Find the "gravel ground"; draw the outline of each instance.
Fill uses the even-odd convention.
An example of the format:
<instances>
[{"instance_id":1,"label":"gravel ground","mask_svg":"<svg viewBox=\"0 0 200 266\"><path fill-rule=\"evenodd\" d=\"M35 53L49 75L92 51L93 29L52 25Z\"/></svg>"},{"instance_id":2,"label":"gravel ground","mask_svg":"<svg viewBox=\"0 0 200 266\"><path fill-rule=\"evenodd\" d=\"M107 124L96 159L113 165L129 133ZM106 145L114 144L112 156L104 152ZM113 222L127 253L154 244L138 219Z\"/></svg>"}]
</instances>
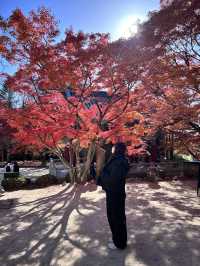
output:
<instances>
[{"instance_id":1,"label":"gravel ground","mask_svg":"<svg viewBox=\"0 0 200 266\"><path fill-rule=\"evenodd\" d=\"M127 201L126 207L128 231L128 248L123 251L116 250L112 251L107 248L107 244L110 237L110 233L105 213L105 196L101 189L92 184L73 186L52 186L47 188L31 190L22 190L14 192L9 192L0 197L0 266L8 266L23 265L54 266L160 266L200 266L200 198L196 197L194 181L178 181L153 183L129 181L127 185Z\"/></svg>"},{"instance_id":2,"label":"gravel ground","mask_svg":"<svg viewBox=\"0 0 200 266\"><path fill-rule=\"evenodd\" d=\"M41 168L29 167L25 167L27 168L20 167L20 173L21 175L34 176L38 176L45 175L49 173L49 169L47 168ZM5 168L0 168L0 174L3 174L5 172Z\"/></svg>"},{"instance_id":3,"label":"gravel ground","mask_svg":"<svg viewBox=\"0 0 200 266\"><path fill-rule=\"evenodd\" d=\"M20 168L20 175L26 177L32 178L37 177L41 177L41 176L49 174L49 169L47 168L33 168L29 167L31 168ZM4 178L3 177L5 170L4 168L0 168L0 177Z\"/></svg>"},{"instance_id":4,"label":"gravel ground","mask_svg":"<svg viewBox=\"0 0 200 266\"><path fill-rule=\"evenodd\" d=\"M36 177L44 175L47 175L49 173L49 169L47 168L20 168L20 173L22 176L29 177Z\"/></svg>"}]
</instances>

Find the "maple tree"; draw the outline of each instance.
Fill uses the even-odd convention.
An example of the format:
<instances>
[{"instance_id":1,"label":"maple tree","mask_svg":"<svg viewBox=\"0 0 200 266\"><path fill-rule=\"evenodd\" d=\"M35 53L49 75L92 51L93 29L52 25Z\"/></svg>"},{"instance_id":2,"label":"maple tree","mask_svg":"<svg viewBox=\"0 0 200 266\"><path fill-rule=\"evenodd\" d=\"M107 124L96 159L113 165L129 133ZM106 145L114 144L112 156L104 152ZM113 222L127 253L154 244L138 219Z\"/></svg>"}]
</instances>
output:
<instances>
[{"instance_id":1,"label":"maple tree","mask_svg":"<svg viewBox=\"0 0 200 266\"><path fill-rule=\"evenodd\" d=\"M136 56L125 56L127 49L126 43L121 40L114 43L109 42L108 35L99 33L85 34L81 32L75 33L71 29L66 31L64 40L56 41L59 34L57 23L54 18L47 9L41 8L37 12L33 11L27 17L18 9L14 11L7 21L3 21L1 39L1 55L3 60L16 65L16 72L12 75L8 73L1 73L5 80L4 85L21 97L23 96L23 105L8 111L7 117L9 125L18 130L14 135L20 145L26 146L30 149L41 150L45 149L57 155L70 170L71 181L83 181L87 177L95 151L98 147L98 140L103 139L114 143L119 140L129 143L129 153L138 153L144 151L144 144L141 137L148 132L143 115L137 108L132 105L135 95L134 91L140 77L140 67ZM64 138L67 138L76 157L76 165L64 159L62 144ZM88 152L82 168L80 164L79 150L83 147L87 147ZM98 92L107 94L102 103L98 97ZM133 54L133 47L131 53Z\"/></svg>"},{"instance_id":2,"label":"maple tree","mask_svg":"<svg viewBox=\"0 0 200 266\"><path fill-rule=\"evenodd\" d=\"M138 95L138 101L143 105L151 127L155 129L160 128L166 132L173 133L175 137L175 147L178 151L191 154L196 158L200 158L199 141L199 116L200 70L200 26L199 22L200 14L200 5L199 1L174 0L172 4L156 12L151 13L148 21L142 24L139 31L139 40L142 52L145 58L147 58L146 65L146 69L142 78L142 83L140 91ZM148 103L143 99L148 97Z\"/></svg>"},{"instance_id":3,"label":"maple tree","mask_svg":"<svg viewBox=\"0 0 200 266\"><path fill-rule=\"evenodd\" d=\"M114 143L119 140L129 143L129 153L142 153L145 149L144 138L160 129L175 134L175 148L180 151L190 153L195 157L199 157L199 62L200 58L199 41L199 3L195 0L189 2L176 0L170 6L150 14L149 20L142 24L137 35L127 40L120 40L110 43L108 35L97 33L85 34L81 32L76 33L67 29L63 40L58 41L59 32L57 23L49 11L44 8L32 12L26 17L19 9L15 10L7 20L0 19L1 34L0 39L0 59L16 66L16 71L13 75L1 71L1 76L4 86L15 93L21 100L21 105L3 112L3 117L11 127L17 130L13 135L20 145L35 150L47 150L57 155L66 166L70 167L71 181L83 180L87 177L94 154L99 148L99 140L110 141ZM70 161L67 161L63 153L63 143L65 138L70 144ZM87 147L87 155L81 168L79 152L82 147ZM73 164L72 153L76 154L76 165Z\"/></svg>"}]
</instances>

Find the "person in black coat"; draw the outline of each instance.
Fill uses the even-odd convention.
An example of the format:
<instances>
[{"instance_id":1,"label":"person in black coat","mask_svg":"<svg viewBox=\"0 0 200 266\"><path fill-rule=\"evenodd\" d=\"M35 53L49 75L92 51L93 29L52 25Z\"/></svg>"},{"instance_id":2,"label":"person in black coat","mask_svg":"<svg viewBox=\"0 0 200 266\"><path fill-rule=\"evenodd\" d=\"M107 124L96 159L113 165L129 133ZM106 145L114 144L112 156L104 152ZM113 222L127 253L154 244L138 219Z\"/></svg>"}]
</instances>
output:
<instances>
[{"instance_id":1,"label":"person in black coat","mask_svg":"<svg viewBox=\"0 0 200 266\"><path fill-rule=\"evenodd\" d=\"M13 172L15 172L19 173L19 166L17 162L15 161L13 165Z\"/></svg>"},{"instance_id":2,"label":"person in black coat","mask_svg":"<svg viewBox=\"0 0 200 266\"><path fill-rule=\"evenodd\" d=\"M107 216L110 227L112 234L112 239L114 244L116 248L122 249L126 248L127 244L127 230L126 225L125 204L125 200L126 196L125 189L125 179L128 172L129 166L128 161L125 156L126 150L126 145L120 142L115 144L113 156L111 158L104 167L102 173L100 177L100 184L106 193L106 198Z\"/></svg>"},{"instance_id":3,"label":"person in black coat","mask_svg":"<svg viewBox=\"0 0 200 266\"><path fill-rule=\"evenodd\" d=\"M11 172L11 168L10 163L7 163L5 167L6 172Z\"/></svg>"}]
</instances>

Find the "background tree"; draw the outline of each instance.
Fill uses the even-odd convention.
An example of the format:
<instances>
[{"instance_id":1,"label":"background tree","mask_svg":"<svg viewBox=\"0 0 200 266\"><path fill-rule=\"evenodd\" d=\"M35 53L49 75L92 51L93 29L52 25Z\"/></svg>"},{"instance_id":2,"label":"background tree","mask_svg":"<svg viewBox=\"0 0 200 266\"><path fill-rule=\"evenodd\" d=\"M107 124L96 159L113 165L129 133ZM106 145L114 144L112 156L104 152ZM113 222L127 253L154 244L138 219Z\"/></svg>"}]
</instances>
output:
<instances>
[{"instance_id":1,"label":"background tree","mask_svg":"<svg viewBox=\"0 0 200 266\"><path fill-rule=\"evenodd\" d=\"M186 1L174 0L171 5L156 12L151 13L148 21L141 25L138 38L138 42L141 47L141 51L148 60L146 62L146 69L142 78L142 84L145 89L139 95L142 105L142 96L149 97L149 100L146 112L150 118L152 126L161 128L166 131L175 134L176 141L175 142L176 148L182 152L191 153L194 157L199 158L199 113L200 65L200 26L199 22L200 14L200 4L198 0Z\"/></svg>"}]
</instances>

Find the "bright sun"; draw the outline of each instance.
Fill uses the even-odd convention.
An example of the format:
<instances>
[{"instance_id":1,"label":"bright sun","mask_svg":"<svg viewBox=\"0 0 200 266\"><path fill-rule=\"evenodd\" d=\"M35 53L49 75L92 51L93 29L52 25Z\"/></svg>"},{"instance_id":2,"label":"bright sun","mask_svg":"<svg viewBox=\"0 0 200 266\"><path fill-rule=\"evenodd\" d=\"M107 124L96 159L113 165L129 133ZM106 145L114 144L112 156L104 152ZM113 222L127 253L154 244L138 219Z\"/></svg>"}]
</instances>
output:
<instances>
[{"instance_id":1,"label":"bright sun","mask_svg":"<svg viewBox=\"0 0 200 266\"><path fill-rule=\"evenodd\" d=\"M126 38L126 39L136 34L138 29L138 22L142 19L133 15L128 15L130 16L125 17L120 21L118 26L117 31L116 37L119 38Z\"/></svg>"}]
</instances>

